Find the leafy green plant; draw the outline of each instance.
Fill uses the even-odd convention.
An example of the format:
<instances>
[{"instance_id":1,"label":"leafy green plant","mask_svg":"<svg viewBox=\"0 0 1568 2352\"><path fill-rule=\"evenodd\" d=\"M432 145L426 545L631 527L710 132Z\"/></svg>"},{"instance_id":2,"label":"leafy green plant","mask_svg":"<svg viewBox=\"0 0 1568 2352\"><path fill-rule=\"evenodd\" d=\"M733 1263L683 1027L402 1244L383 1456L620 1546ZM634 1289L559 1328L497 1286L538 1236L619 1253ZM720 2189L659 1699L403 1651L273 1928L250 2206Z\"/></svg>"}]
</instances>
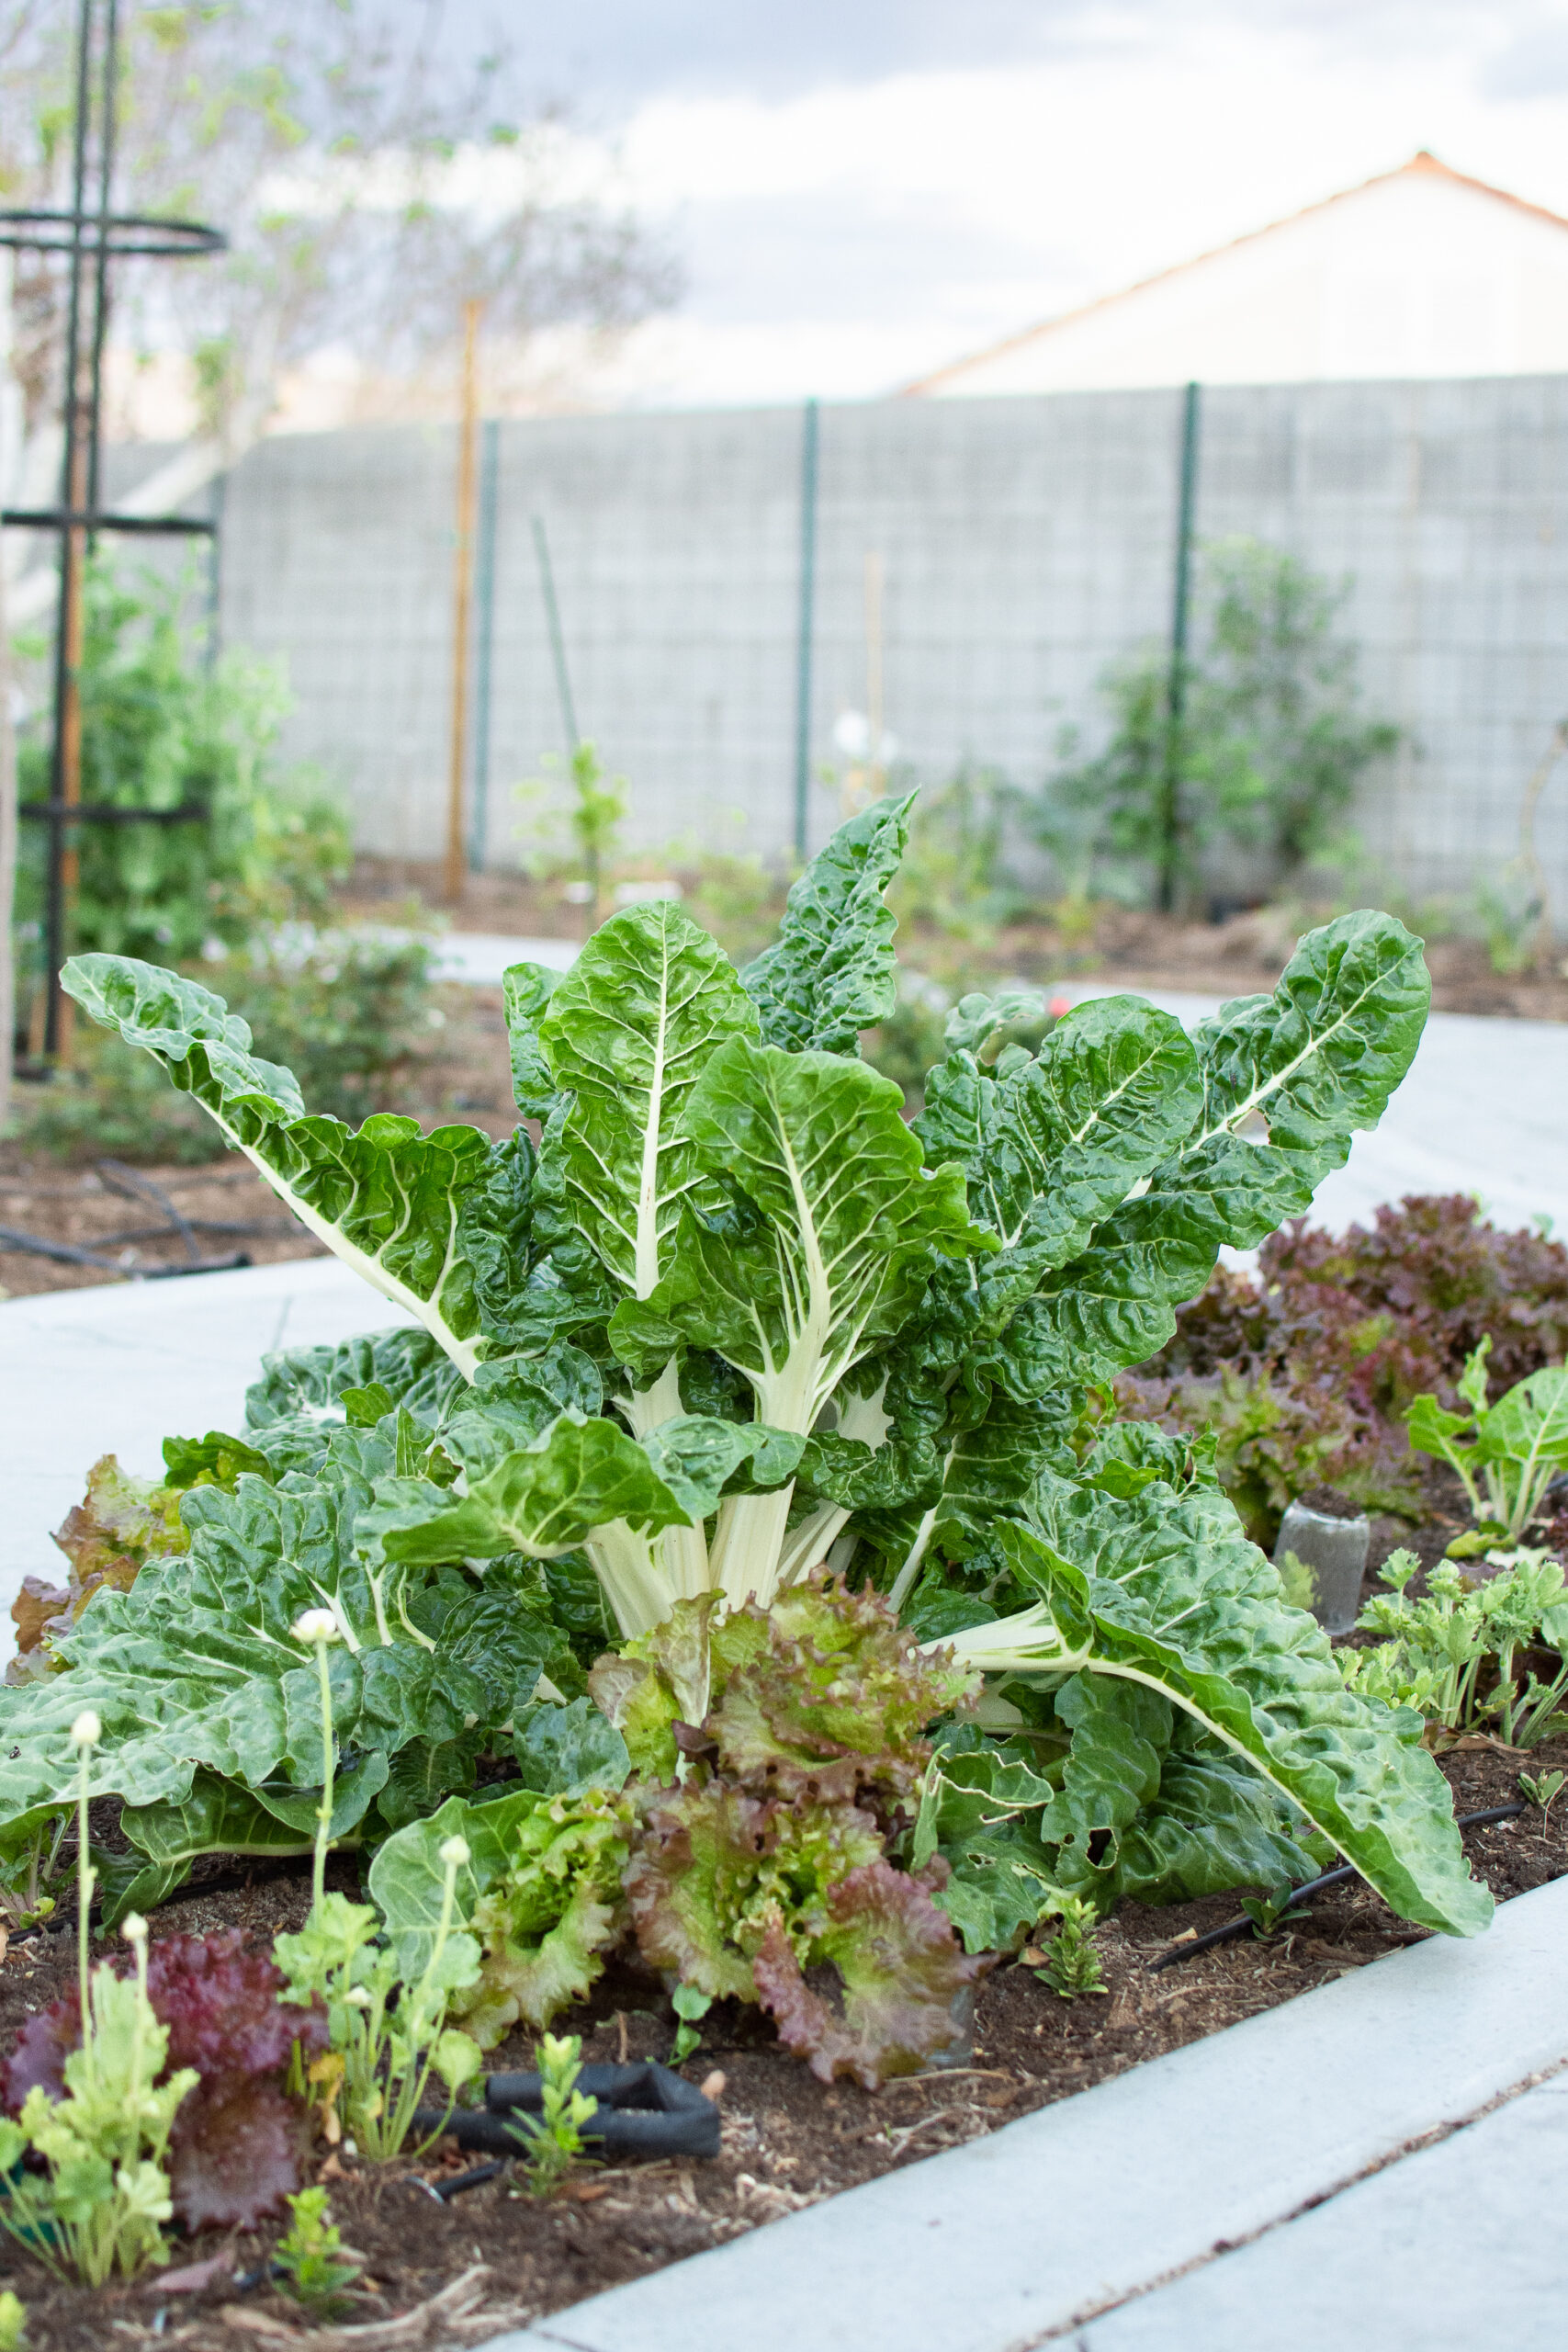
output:
<instances>
[{"instance_id":1,"label":"leafy green plant","mask_svg":"<svg viewBox=\"0 0 1568 2352\"><path fill-rule=\"evenodd\" d=\"M453 2099L479 2069L481 2052L469 2036L445 2027L448 1997L478 1973L478 1951L470 1937L453 1934L457 1873L469 1863L469 1848L460 1837L446 1838L438 1849L443 1879L439 1908L417 1973L390 1945L375 1943L376 1910L324 1892L324 1869L333 1825L336 1747L329 1655L342 1630L333 1610L304 1611L292 1629L293 1640L313 1649L319 1693L322 1780L314 1845L312 1907L300 1933L275 1938L275 1958L288 1980L288 1998L302 2005L325 2000L330 2044L343 2069L331 2079L357 2146L378 2161L400 2153L433 2070L445 2082Z\"/></svg>"},{"instance_id":2,"label":"leafy green plant","mask_svg":"<svg viewBox=\"0 0 1568 2352\"><path fill-rule=\"evenodd\" d=\"M1484 1337L1468 1362L1458 1385L1465 1410L1450 1413L1432 1394L1417 1396L1406 1416L1411 1448L1443 1461L1459 1475L1478 1529L1461 1542L1472 1553L1499 1540L1517 1544L1540 1510L1549 1486L1568 1464L1568 1369L1547 1367L1522 1379L1494 1406L1489 1406L1486 1364L1492 1343Z\"/></svg>"},{"instance_id":3,"label":"leafy green plant","mask_svg":"<svg viewBox=\"0 0 1568 2352\"><path fill-rule=\"evenodd\" d=\"M1551 1807L1568 1782L1568 1774L1560 1769L1534 1776L1522 1771L1518 1774L1517 1784L1530 1804L1539 1809L1542 1816L1543 1835Z\"/></svg>"},{"instance_id":4,"label":"leafy green plant","mask_svg":"<svg viewBox=\"0 0 1568 2352\"><path fill-rule=\"evenodd\" d=\"M201 813L188 822L83 827L73 922L80 948L192 960L213 940L238 944L261 923L291 916L320 917L351 863L346 824L335 806L306 784L285 786L274 774L275 742L289 700L275 668L231 652L209 668L200 639L183 617L189 584L99 558L86 573L81 686L83 801L159 812L187 807ZM17 920L36 922L41 912L43 827L28 827L17 895ZM17 752L22 801L47 798L49 751L43 735L26 731Z\"/></svg>"},{"instance_id":5,"label":"leafy green plant","mask_svg":"<svg viewBox=\"0 0 1568 2352\"><path fill-rule=\"evenodd\" d=\"M1171 719L1169 652L1153 647L1113 668L1101 687L1113 719L1110 741L1097 756L1062 769L1030 808L1031 829L1057 859L1070 885L1080 888L1096 867L1113 892L1160 869L1164 855L1168 778L1174 763L1178 789L1178 867L1184 888L1193 891L1209 852L1223 842L1266 853L1276 876L1287 881L1315 857L1332 854L1361 776L1398 745L1399 729L1359 714L1356 647L1335 630L1349 583L1337 590L1286 552L1251 540L1232 538L1204 549L1198 603L1207 623L1207 642L1189 664L1180 725Z\"/></svg>"},{"instance_id":6,"label":"leafy green plant","mask_svg":"<svg viewBox=\"0 0 1568 2352\"><path fill-rule=\"evenodd\" d=\"M1056 1917L1060 1924L1045 1947L1043 1960L1036 1973L1061 1997L1070 2000L1088 1994L1106 1992L1100 1957L1093 1939L1097 1917L1093 1905L1075 1895L1054 1896L1045 1915Z\"/></svg>"},{"instance_id":7,"label":"leafy green plant","mask_svg":"<svg viewBox=\"0 0 1568 2352\"><path fill-rule=\"evenodd\" d=\"M96 1871L88 1860L89 1758L102 1734L96 1715L85 1709L72 1727L78 1759L78 1968L83 2040L63 2064L65 2097L53 2102L39 2085L28 2091L17 2120L0 2119L0 2175L10 2175L7 2193L0 2201L0 2222L57 2275L71 2271L88 2286L100 2286L118 2270L127 2278L166 2258L161 2226L174 2212L165 2159L175 2112L199 2079L195 2068L181 2068L154 2088L167 2052L168 2032L148 2000L147 1924L133 1915L122 1929L136 1956L136 1976L129 1983L105 1964L89 1971L89 1918ZM43 2160L43 2173L20 2168L28 2152Z\"/></svg>"},{"instance_id":8,"label":"leafy green plant","mask_svg":"<svg viewBox=\"0 0 1568 2352\"><path fill-rule=\"evenodd\" d=\"M574 1982L615 1940L619 1883L644 1957L710 1996L758 1999L818 2072L876 2080L952 2042L955 1996L1060 1894L1094 1905L1301 1879L1337 1845L1404 1916L1451 1933L1477 1932L1491 1902L1468 1873L1443 1779L1398 1714L1346 1689L1325 1638L1245 1538L1201 1440L1106 1419L1090 1398L1167 1341L1225 1245L1254 1248L1377 1118L1416 1047L1429 993L1417 943L1391 919L1362 911L1307 935L1273 995L1245 1000L1193 1034L1135 998L1091 1001L1029 1042L1013 1000L964 1000L915 1125L856 1046L897 1001L888 886L909 809L892 799L850 822L792 888L778 940L741 972L670 901L628 908L596 932L567 976L518 967L506 990L520 1129L506 1140L381 1114L357 1131L307 1114L293 1077L252 1055L248 1029L205 989L124 958L81 958L67 974L80 1002L161 1062L333 1250L423 1328L274 1364L252 1397L244 1433L180 1441L169 1458L189 1548L96 1595L56 1651L65 1669L0 1695L0 1804L7 1818L59 1800L58 1731L68 1689L105 1716L94 1778L165 1888L200 1850L309 1850L321 1826L319 1660L288 1634L305 1610L332 1610L333 1838L387 1837L371 1874L455 1803L468 1863L420 1868L420 1912L370 1958L371 1915L330 1894L295 1973L322 1987L367 2127L383 2136L455 1994L534 2000L557 1958ZM587 1663L625 1749L580 1772L567 1763ZM494 1805L472 1799L478 1758L514 1756L525 1779ZM436 1945L446 1952L421 2030L408 2038ZM479 1879L484 1815L505 1822Z\"/></svg>"},{"instance_id":9,"label":"leafy green plant","mask_svg":"<svg viewBox=\"0 0 1568 2352\"><path fill-rule=\"evenodd\" d=\"M1286 1886L1264 1896L1244 1898L1241 1907L1252 1922L1255 1938L1264 1941L1270 1940L1281 1926L1304 1921L1311 1916L1305 1909L1293 1907L1295 1890Z\"/></svg>"},{"instance_id":10,"label":"leafy green plant","mask_svg":"<svg viewBox=\"0 0 1568 2352\"><path fill-rule=\"evenodd\" d=\"M291 1066L321 1112L349 1121L387 1107L390 1090L417 1072L445 1024L432 978L436 948L430 938L371 925L326 930L286 923L254 938L227 985L265 1052Z\"/></svg>"},{"instance_id":11,"label":"leafy green plant","mask_svg":"<svg viewBox=\"0 0 1568 2352\"><path fill-rule=\"evenodd\" d=\"M1368 1600L1357 1624L1383 1637L1375 1646L1338 1653L1348 1687L1412 1709L1438 1729L1456 1736L1494 1724L1506 1745L1529 1748L1552 1733L1557 1711L1568 1694L1568 1602L1562 1563L1545 1550L1492 1554L1485 1580L1472 1585L1455 1563L1446 1560L1429 1572L1426 1597L1413 1600L1406 1589L1419 1568L1416 1555L1404 1549L1392 1554L1378 1573L1387 1590ZM1562 1652L1561 1671L1548 1683L1528 1670L1520 1687L1519 1660L1538 1645Z\"/></svg>"},{"instance_id":12,"label":"leafy green plant","mask_svg":"<svg viewBox=\"0 0 1568 2352\"><path fill-rule=\"evenodd\" d=\"M448 2089L448 2108L481 2068L481 2053L470 2036L445 2025L448 1995L477 1973L478 1951L470 1937L451 1934L451 1888L467 1855L460 1840L453 1839L446 1853L447 1899L423 1968L415 1978L405 1976L392 1946L375 1941L378 1920L375 1906L356 1905L335 1892L323 1897L299 1933L275 1938L275 1957L289 1982L288 1998L303 2003L325 2000L332 2052L343 2060L342 2075L333 2075L334 2096L341 2087L343 2118L361 2154L381 2162L401 2154L434 2072ZM429 2145L444 2127L445 2115L420 2145Z\"/></svg>"},{"instance_id":13,"label":"leafy green plant","mask_svg":"<svg viewBox=\"0 0 1568 2352\"><path fill-rule=\"evenodd\" d=\"M541 2199L554 2194L586 2154L581 2132L598 2111L597 2100L577 2087L581 2067L581 2043L579 2036L557 2037L546 2033L536 2047L536 2067L540 2076L541 2115L519 2111L513 2126L526 2145L525 2174L530 2193Z\"/></svg>"},{"instance_id":14,"label":"leafy green plant","mask_svg":"<svg viewBox=\"0 0 1568 2352\"><path fill-rule=\"evenodd\" d=\"M593 743L581 741L572 751L565 771L566 795L562 796L558 765L551 755L545 758L546 775L519 786L519 797L526 801L545 800L545 821L535 828L542 844L532 865L556 865L559 856L558 839L563 832L570 845L565 861L581 868L591 929L598 923L606 870L615 861L626 810L626 779L607 776Z\"/></svg>"},{"instance_id":15,"label":"leafy green plant","mask_svg":"<svg viewBox=\"0 0 1568 2352\"><path fill-rule=\"evenodd\" d=\"M712 1997L694 1986L680 1983L673 1990L671 1999L679 2022L672 2044L669 2062L671 2066L681 2065L701 2047L701 2024L713 2005Z\"/></svg>"},{"instance_id":16,"label":"leafy green plant","mask_svg":"<svg viewBox=\"0 0 1568 2352\"><path fill-rule=\"evenodd\" d=\"M27 2309L12 2290L0 2290L0 2352L23 2352L27 2338Z\"/></svg>"},{"instance_id":17,"label":"leafy green plant","mask_svg":"<svg viewBox=\"0 0 1568 2352\"><path fill-rule=\"evenodd\" d=\"M346 2296L363 2268L364 2257L342 2246L340 2229L332 2218L327 2189L318 2186L302 2190L288 2199L291 2224L273 2248L272 2275L313 2319L331 2320L343 2310Z\"/></svg>"}]
</instances>

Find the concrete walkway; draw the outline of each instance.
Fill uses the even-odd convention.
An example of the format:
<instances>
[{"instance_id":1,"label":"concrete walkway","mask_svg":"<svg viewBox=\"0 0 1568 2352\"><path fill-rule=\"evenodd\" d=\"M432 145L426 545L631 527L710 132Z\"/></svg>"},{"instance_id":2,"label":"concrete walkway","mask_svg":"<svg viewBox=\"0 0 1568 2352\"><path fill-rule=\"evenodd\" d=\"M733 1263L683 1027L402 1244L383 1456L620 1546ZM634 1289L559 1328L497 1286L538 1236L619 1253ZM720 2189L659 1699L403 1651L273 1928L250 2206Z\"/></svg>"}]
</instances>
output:
<instances>
[{"instance_id":1,"label":"concrete walkway","mask_svg":"<svg viewBox=\"0 0 1568 2352\"><path fill-rule=\"evenodd\" d=\"M240 1429L246 1386L258 1375L263 1354L285 1346L330 1342L408 1319L333 1258L140 1284L108 1284L12 1300L0 1306L0 1611L6 1613L28 1572L58 1580L66 1565L49 1535L83 1492L86 1470L105 1452L141 1476L160 1475L164 1436ZM0 1628L0 1658L12 1654L8 1613Z\"/></svg>"},{"instance_id":2,"label":"concrete walkway","mask_svg":"<svg viewBox=\"0 0 1568 2352\"><path fill-rule=\"evenodd\" d=\"M1553 2352L1562 2340L1562 2191L1568 2188L1568 2100L1562 2077L1539 2093L1525 2086L1568 2061L1568 1880L1504 1905L1490 1933L1469 1943L1437 1937L1006 2127L480 2346L482 2352L1018 2352L1065 2340L1097 2352L1337 2352L1340 2346L1419 2352L1506 2341L1511 2352Z\"/></svg>"}]
</instances>

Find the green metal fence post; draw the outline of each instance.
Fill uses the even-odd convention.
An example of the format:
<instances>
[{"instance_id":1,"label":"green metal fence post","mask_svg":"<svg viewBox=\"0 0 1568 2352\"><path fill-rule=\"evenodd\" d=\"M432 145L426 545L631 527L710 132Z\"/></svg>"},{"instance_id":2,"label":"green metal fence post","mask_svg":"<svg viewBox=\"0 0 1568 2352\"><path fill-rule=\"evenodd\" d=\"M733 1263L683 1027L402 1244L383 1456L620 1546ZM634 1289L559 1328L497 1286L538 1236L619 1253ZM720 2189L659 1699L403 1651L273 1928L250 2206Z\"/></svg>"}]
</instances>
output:
<instances>
[{"instance_id":1,"label":"green metal fence post","mask_svg":"<svg viewBox=\"0 0 1568 2352\"><path fill-rule=\"evenodd\" d=\"M819 423L818 401L814 397L804 403L800 484L799 566L794 783L794 831L795 854L803 865L808 856L808 811Z\"/></svg>"},{"instance_id":2,"label":"green metal fence post","mask_svg":"<svg viewBox=\"0 0 1568 2352\"><path fill-rule=\"evenodd\" d=\"M1180 803L1181 741L1187 687L1190 575L1199 448L1200 386L1195 380L1186 386L1183 399L1181 456L1164 768L1162 786L1160 867L1158 881L1158 906L1162 911L1173 911L1179 896L1182 858L1182 814Z\"/></svg>"}]
</instances>

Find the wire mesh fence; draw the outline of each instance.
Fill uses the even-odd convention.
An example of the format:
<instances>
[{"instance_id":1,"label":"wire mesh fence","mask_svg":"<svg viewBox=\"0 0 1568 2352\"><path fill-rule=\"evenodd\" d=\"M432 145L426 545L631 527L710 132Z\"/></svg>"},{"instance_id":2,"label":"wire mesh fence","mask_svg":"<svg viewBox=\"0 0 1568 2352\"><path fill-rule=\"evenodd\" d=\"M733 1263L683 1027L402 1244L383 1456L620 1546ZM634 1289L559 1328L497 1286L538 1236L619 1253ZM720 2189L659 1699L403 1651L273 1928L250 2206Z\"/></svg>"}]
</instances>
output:
<instances>
[{"instance_id":1,"label":"wire mesh fence","mask_svg":"<svg viewBox=\"0 0 1568 2352\"><path fill-rule=\"evenodd\" d=\"M488 429L480 481L477 752L488 865L513 865L525 820L512 788L569 743L539 550L547 552L574 721L631 785L632 839L778 853L795 836L804 475L800 410L507 420ZM807 750L811 845L831 830L839 802L815 777L836 761L835 727L845 712L875 713L913 776L935 783L969 760L1031 786L1049 772L1068 723L1091 750L1106 721L1098 685L1110 662L1170 628L1183 396L1154 390L827 406L819 413ZM1369 778L1356 821L1368 855L1415 889L1461 888L1515 854L1520 797L1568 704L1568 379L1205 390L1195 501L1198 540L1250 535L1351 584L1344 627L1359 642L1365 707L1403 729L1401 751ZM221 605L224 639L286 657L296 702L287 748L317 763L345 795L366 850L414 862L435 857L444 833L450 697L456 430L404 425L276 438L251 452L228 483ZM1555 899L1568 905L1568 775L1541 801L1539 844Z\"/></svg>"}]
</instances>

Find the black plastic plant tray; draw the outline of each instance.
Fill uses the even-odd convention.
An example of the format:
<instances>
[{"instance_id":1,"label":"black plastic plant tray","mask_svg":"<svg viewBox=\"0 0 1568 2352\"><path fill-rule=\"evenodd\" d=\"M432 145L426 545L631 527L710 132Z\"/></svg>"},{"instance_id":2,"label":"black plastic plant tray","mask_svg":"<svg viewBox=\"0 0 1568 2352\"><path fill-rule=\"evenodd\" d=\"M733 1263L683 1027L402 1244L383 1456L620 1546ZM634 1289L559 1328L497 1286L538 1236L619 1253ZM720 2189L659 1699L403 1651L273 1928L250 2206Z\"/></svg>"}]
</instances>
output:
<instances>
[{"instance_id":1,"label":"black plastic plant tray","mask_svg":"<svg viewBox=\"0 0 1568 2352\"><path fill-rule=\"evenodd\" d=\"M577 2078L577 2087L598 2101L598 2111L582 2131L583 2140L610 2161L632 2157L717 2156L720 2142L720 2113L716 2104L682 2077L655 2062L635 2064L583 2065ZM540 2076L532 2071L492 2075L487 2079L485 2109L455 2110L445 2127L462 2147L509 2155L527 2152L526 2128L513 2119L541 2112ZM434 2115L418 2119L426 2130L435 2128L441 2118Z\"/></svg>"}]
</instances>

